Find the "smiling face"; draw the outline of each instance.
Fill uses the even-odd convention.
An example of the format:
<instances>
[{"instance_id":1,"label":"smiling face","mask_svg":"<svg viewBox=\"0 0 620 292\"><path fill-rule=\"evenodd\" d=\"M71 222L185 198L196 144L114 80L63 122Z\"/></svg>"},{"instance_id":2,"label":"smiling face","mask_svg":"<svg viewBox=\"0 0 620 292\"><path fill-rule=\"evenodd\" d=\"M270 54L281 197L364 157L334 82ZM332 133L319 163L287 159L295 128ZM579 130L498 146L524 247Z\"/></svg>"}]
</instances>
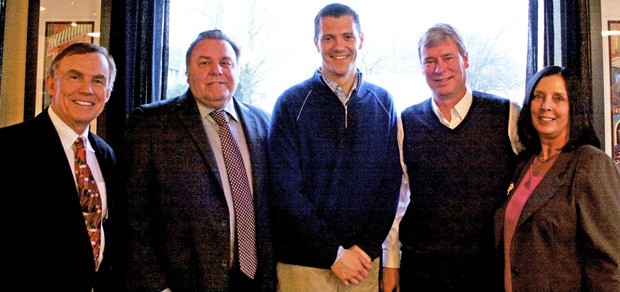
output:
<instances>
[{"instance_id":1,"label":"smiling face","mask_svg":"<svg viewBox=\"0 0 620 292\"><path fill-rule=\"evenodd\" d=\"M423 74L433 94L433 97L440 100L460 99L466 94L466 70L469 66L468 53L461 57L458 47L451 38L447 38L432 48L422 47L420 50L420 58L423 68Z\"/></svg>"},{"instance_id":2,"label":"smiling face","mask_svg":"<svg viewBox=\"0 0 620 292\"><path fill-rule=\"evenodd\" d=\"M71 127L78 134L82 134L91 121L98 117L104 109L105 103L109 100L112 89L110 82L110 70L106 58L102 55L98 53L88 53L86 54L76 54L67 56L60 60L53 76L49 75L46 78L46 88L48 92L52 97L51 102L51 107L61 120Z\"/></svg>"},{"instance_id":3,"label":"smiling face","mask_svg":"<svg viewBox=\"0 0 620 292\"><path fill-rule=\"evenodd\" d=\"M538 131L541 142L559 147L564 146L568 140L569 134L569 124L570 108L568 96L564 79L559 75L552 75L541 78L536 86L530 104L531 117L534 128Z\"/></svg>"},{"instance_id":4,"label":"smiling face","mask_svg":"<svg viewBox=\"0 0 620 292\"><path fill-rule=\"evenodd\" d=\"M187 70L187 81L191 91L195 98L209 107L215 109L223 109L228 103L232 97L239 79L239 70L237 66L236 55L231 45L227 42L223 40L211 39L204 39L195 46L191 53Z\"/></svg>"},{"instance_id":5,"label":"smiling face","mask_svg":"<svg viewBox=\"0 0 620 292\"><path fill-rule=\"evenodd\" d=\"M322 73L339 84L343 84L350 80L354 80L356 69L356 61L358 50L362 48L363 40L363 34L357 30L353 16L349 15L344 15L339 17L322 17L319 21L319 32L314 41L316 47L322 56Z\"/></svg>"}]
</instances>

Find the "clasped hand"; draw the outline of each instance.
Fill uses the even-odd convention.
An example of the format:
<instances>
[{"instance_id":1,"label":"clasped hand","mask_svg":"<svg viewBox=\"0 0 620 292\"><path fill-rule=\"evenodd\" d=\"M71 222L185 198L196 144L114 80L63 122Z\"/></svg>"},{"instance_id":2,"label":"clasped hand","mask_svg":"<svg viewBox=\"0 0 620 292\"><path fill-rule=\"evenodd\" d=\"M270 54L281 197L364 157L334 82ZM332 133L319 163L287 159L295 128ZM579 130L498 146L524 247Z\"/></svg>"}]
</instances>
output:
<instances>
[{"instance_id":1,"label":"clasped hand","mask_svg":"<svg viewBox=\"0 0 620 292\"><path fill-rule=\"evenodd\" d=\"M346 286L350 285L351 283L357 285L369 275L369 271L372 267L371 262L371 258L360 248L356 244L348 249L346 249L342 257L331 266L331 270L340 280Z\"/></svg>"}]
</instances>

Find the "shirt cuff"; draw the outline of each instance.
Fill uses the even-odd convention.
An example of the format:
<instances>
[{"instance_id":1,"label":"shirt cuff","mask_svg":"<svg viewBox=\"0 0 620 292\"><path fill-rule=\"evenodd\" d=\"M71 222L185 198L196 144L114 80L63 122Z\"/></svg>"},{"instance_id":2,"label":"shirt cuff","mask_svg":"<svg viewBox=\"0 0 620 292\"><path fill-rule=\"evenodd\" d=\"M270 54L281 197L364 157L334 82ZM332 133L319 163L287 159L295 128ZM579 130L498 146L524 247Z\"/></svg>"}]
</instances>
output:
<instances>
[{"instance_id":1,"label":"shirt cuff","mask_svg":"<svg viewBox=\"0 0 620 292\"><path fill-rule=\"evenodd\" d=\"M337 257L335 261L333 262L335 263L342 257L345 251L345 249L341 246L339 246L337 254Z\"/></svg>"},{"instance_id":2,"label":"shirt cuff","mask_svg":"<svg viewBox=\"0 0 620 292\"><path fill-rule=\"evenodd\" d=\"M384 249L383 251L382 264L383 267L392 268L400 268L400 259L401 253L399 250L393 251L395 250L390 250Z\"/></svg>"}]
</instances>

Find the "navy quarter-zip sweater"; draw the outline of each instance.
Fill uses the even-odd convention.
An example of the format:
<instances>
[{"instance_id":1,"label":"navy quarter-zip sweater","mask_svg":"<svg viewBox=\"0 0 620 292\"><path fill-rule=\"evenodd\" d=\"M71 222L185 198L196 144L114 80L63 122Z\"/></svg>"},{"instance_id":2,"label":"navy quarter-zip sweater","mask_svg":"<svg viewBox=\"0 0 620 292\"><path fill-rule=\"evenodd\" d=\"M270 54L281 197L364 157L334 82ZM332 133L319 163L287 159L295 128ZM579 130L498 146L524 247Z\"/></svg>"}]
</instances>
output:
<instances>
[{"instance_id":1,"label":"navy quarter-zip sweater","mask_svg":"<svg viewBox=\"0 0 620 292\"><path fill-rule=\"evenodd\" d=\"M313 77L286 90L278 99L274 108L270 133L270 157L273 179L273 199L276 215L275 242L276 254L279 261L291 264L328 269L335 261L339 245L345 248L357 245L373 259L381 255L381 245L389 231L395 215L402 172L400 165L397 141L397 116L391 95L381 87L362 81L357 91L353 93L346 108L316 71Z\"/></svg>"}]
</instances>

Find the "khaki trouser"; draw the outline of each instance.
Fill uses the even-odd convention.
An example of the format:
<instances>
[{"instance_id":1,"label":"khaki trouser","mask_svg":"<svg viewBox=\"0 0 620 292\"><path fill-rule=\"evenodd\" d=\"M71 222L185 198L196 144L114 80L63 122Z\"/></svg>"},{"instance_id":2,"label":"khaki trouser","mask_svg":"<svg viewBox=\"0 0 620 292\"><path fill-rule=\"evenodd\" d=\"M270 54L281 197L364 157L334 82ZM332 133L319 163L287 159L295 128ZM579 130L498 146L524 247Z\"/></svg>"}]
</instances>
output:
<instances>
[{"instance_id":1,"label":"khaki trouser","mask_svg":"<svg viewBox=\"0 0 620 292\"><path fill-rule=\"evenodd\" d=\"M356 285L352 284L346 286L332 273L330 269L322 269L282 263L280 262L277 264L278 292L301 292L305 291L312 292L316 291L327 292L353 292L357 291L362 292L379 291L378 283L380 262L379 257L372 261L372 268L369 272L369 276L360 283Z\"/></svg>"}]
</instances>

